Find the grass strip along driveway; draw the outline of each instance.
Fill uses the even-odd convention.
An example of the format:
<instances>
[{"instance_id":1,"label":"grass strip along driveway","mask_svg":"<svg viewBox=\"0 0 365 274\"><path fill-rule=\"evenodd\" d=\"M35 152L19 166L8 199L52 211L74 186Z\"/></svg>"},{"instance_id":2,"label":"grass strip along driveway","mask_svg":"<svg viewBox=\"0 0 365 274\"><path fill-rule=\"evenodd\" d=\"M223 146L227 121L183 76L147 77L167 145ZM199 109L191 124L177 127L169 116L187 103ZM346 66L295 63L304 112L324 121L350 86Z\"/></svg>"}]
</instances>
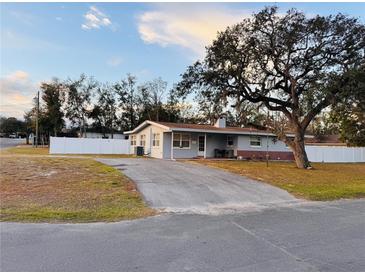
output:
<instances>
[{"instance_id":1,"label":"grass strip along driveway","mask_svg":"<svg viewBox=\"0 0 365 274\"><path fill-rule=\"evenodd\" d=\"M333 200L343 198L361 198L365 197L365 164L361 163L357 164L340 164L318 163L312 163L313 169L309 170L304 170L296 168L295 164L291 162L270 162L268 167L266 167L266 162L261 162L230 160L196 160L188 162L194 163L198 163L213 167L219 168L254 179L259 180L284 189L297 197L312 200Z\"/></svg>"},{"instance_id":2,"label":"grass strip along driveway","mask_svg":"<svg viewBox=\"0 0 365 274\"><path fill-rule=\"evenodd\" d=\"M10 156L19 155L37 156L41 155L46 156L61 156L70 157L75 156L81 158L136 158L141 157L131 154L132 155L126 154L49 154L49 148L47 147L40 147L36 148L31 146L32 145L20 145L18 146L9 148L5 150L1 151L1 154L5 156L10 155Z\"/></svg>"},{"instance_id":3,"label":"grass strip along driveway","mask_svg":"<svg viewBox=\"0 0 365 274\"><path fill-rule=\"evenodd\" d=\"M87 158L75 158L41 157L40 153L29 153L40 157L35 157L17 154L12 155L8 153L1 156L0 183L0 192L1 204L0 221L68 222L115 221L125 219L131 219L153 215L154 211L146 206L140 195L137 191L134 184L118 170Z\"/></svg>"}]
</instances>

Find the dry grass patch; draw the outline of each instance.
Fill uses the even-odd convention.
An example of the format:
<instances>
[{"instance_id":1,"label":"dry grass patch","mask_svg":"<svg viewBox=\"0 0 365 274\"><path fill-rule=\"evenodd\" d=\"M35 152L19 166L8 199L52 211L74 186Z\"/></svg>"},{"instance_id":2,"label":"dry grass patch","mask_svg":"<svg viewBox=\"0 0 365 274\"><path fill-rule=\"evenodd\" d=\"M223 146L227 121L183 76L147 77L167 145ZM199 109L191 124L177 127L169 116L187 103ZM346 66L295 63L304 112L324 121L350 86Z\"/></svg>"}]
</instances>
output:
<instances>
[{"instance_id":1,"label":"dry grass patch","mask_svg":"<svg viewBox=\"0 0 365 274\"><path fill-rule=\"evenodd\" d=\"M49 154L49 148L47 147L40 147L36 148L31 145L19 145L19 146L8 148L5 150L1 151L2 156L8 156L8 155L12 156L17 155L38 156L40 155L42 156L46 155L55 156L67 156L73 156L85 158L134 158L138 156L131 154L132 155L126 154Z\"/></svg>"},{"instance_id":2,"label":"dry grass patch","mask_svg":"<svg viewBox=\"0 0 365 274\"><path fill-rule=\"evenodd\" d=\"M19 146L7 148L6 150L1 151L1 154L4 155L48 155L49 153L49 148L47 147L39 147L37 148L30 145L19 145Z\"/></svg>"},{"instance_id":3,"label":"dry grass patch","mask_svg":"<svg viewBox=\"0 0 365 274\"><path fill-rule=\"evenodd\" d=\"M343 198L360 198L365 197L365 164L361 163L357 164L343 164L313 163L314 170L303 170L296 168L295 164L290 162L270 162L267 168L265 162L233 161L205 160L199 160L197 161L189 161L193 163L198 163L222 169L268 183L286 190L298 197L314 200L331 200Z\"/></svg>"},{"instance_id":4,"label":"dry grass patch","mask_svg":"<svg viewBox=\"0 0 365 274\"><path fill-rule=\"evenodd\" d=\"M90 159L36 157L24 157L19 155L11 157L1 157L0 185L1 210L0 215L0 221L71 222L114 221L126 219L132 219L151 215L155 212L146 206L132 182L115 169Z\"/></svg>"}]
</instances>

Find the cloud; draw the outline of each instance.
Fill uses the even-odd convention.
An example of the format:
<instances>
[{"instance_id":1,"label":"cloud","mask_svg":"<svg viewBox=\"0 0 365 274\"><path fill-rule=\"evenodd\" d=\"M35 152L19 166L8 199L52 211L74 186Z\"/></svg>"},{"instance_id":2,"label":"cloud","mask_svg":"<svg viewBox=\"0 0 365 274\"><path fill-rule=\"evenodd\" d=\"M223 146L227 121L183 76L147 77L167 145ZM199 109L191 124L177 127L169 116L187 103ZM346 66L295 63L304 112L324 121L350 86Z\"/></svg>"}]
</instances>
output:
<instances>
[{"instance_id":1,"label":"cloud","mask_svg":"<svg viewBox=\"0 0 365 274\"><path fill-rule=\"evenodd\" d=\"M210 44L216 36L218 31L222 31L228 26L239 22L244 18L252 14L246 10L229 9L221 6L210 6L195 4L188 4L171 4L167 6L159 6L154 10L145 12L138 17L138 30L141 38L145 43L152 44L157 44L163 47L173 45L177 45L190 50L200 57L205 53L205 47Z\"/></svg>"},{"instance_id":2,"label":"cloud","mask_svg":"<svg viewBox=\"0 0 365 274\"><path fill-rule=\"evenodd\" d=\"M39 85L33 82L30 78L28 73L19 70L13 73L0 78L0 88L1 92L0 95L0 115L7 116L7 117L12 116L18 118L22 118L25 111L29 110L32 106L32 102L35 95L39 87Z\"/></svg>"},{"instance_id":3,"label":"cloud","mask_svg":"<svg viewBox=\"0 0 365 274\"><path fill-rule=\"evenodd\" d=\"M112 23L109 17L100 11L94 6L91 6L88 12L84 15L85 21L85 23L81 25L81 28L85 30L98 29L102 27L112 27Z\"/></svg>"},{"instance_id":4,"label":"cloud","mask_svg":"<svg viewBox=\"0 0 365 274\"><path fill-rule=\"evenodd\" d=\"M115 67L119 66L122 62L123 61L121 57L115 56L107 60L107 64L110 66Z\"/></svg>"}]
</instances>

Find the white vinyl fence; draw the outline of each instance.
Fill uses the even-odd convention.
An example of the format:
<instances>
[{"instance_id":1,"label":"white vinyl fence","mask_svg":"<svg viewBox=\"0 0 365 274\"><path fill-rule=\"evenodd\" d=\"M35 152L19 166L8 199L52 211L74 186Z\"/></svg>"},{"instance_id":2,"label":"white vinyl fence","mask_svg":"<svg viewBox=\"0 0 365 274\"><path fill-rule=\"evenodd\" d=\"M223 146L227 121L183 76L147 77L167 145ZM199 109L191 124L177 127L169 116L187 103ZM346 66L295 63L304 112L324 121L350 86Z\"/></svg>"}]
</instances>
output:
<instances>
[{"instance_id":1,"label":"white vinyl fence","mask_svg":"<svg viewBox=\"0 0 365 274\"><path fill-rule=\"evenodd\" d=\"M50 137L50 154L131 154L129 140L119 139L112 139L90 138L80 138L58 137Z\"/></svg>"},{"instance_id":2,"label":"white vinyl fence","mask_svg":"<svg viewBox=\"0 0 365 274\"><path fill-rule=\"evenodd\" d=\"M310 146L306 146L306 150L309 161L316 162L323 162L336 163L334 162L342 163L361 162L365 162L365 147L347 147L325 146L318 146L312 145Z\"/></svg>"}]
</instances>

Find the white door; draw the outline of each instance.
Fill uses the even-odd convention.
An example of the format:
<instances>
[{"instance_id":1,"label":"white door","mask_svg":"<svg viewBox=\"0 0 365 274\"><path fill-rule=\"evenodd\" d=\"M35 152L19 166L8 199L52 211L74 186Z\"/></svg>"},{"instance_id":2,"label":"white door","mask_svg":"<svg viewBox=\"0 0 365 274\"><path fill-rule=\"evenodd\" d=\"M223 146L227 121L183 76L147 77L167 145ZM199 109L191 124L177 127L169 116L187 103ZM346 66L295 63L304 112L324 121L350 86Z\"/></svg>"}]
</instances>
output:
<instances>
[{"instance_id":1,"label":"white door","mask_svg":"<svg viewBox=\"0 0 365 274\"><path fill-rule=\"evenodd\" d=\"M205 136L198 136L198 156L204 156L205 146Z\"/></svg>"}]
</instances>

